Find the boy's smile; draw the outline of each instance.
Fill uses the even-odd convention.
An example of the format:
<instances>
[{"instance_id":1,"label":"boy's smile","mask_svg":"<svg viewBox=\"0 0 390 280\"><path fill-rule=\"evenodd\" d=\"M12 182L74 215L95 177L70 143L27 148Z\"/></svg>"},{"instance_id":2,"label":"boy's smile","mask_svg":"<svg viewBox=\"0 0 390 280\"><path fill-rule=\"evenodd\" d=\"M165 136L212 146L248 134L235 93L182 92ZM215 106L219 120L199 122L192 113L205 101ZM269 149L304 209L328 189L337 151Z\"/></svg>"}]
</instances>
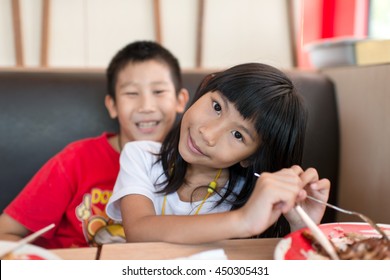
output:
<instances>
[{"instance_id":1,"label":"boy's smile","mask_svg":"<svg viewBox=\"0 0 390 280\"><path fill-rule=\"evenodd\" d=\"M160 123L157 121L147 121L143 122L139 122L135 124L141 129L146 129L157 126Z\"/></svg>"},{"instance_id":2,"label":"boy's smile","mask_svg":"<svg viewBox=\"0 0 390 280\"><path fill-rule=\"evenodd\" d=\"M157 127L160 123L160 121L139 121L141 122L136 122L135 124L139 129L141 133L150 134L152 134L157 128Z\"/></svg>"},{"instance_id":3,"label":"boy's smile","mask_svg":"<svg viewBox=\"0 0 390 280\"><path fill-rule=\"evenodd\" d=\"M186 104L187 98L183 98L183 90L177 96L175 87L171 75L169 67L165 64L156 60L149 60L135 63L130 62L119 72L116 84L116 100L111 102L108 107L110 112L111 117L117 117L120 124L120 131L121 143L138 140L150 140L162 142L172 127L176 119L176 115L183 112Z\"/></svg>"}]
</instances>

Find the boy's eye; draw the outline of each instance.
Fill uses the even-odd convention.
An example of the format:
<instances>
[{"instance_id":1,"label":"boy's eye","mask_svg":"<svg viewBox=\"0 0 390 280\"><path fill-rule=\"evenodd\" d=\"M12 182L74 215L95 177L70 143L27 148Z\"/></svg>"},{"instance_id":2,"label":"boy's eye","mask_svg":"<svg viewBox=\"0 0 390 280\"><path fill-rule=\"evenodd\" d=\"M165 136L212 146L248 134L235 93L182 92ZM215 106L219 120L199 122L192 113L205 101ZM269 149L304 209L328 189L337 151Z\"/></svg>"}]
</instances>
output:
<instances>
[{"instance_id":1,"label":"boy's eye","mask_svg":"<svg viewBox=\"0 0 390 280\"><path fill-rule=\"evenodd\" d=\"M232 133L235 138L241 141L243 141L243 135L238 131L233 131Z\"/></svg>"},{"instance_id":2,"label":"boy's eye","mask_svg":"<svg viewBox=\"0 0 390 280\"><path fill-rule=\"evenodd\" d=\"M153 90L153 93L156 94L161 94L166 90L161 90L163 89L159 90Z\"/></svg>"},{"instance_id":3,"label":"boy's eye","mask_svg":"<svg viewBox=\"0 0 390 280\"><path fill-rule=\"evenodd\" d=\"M218 103L214 101L213 102L213 106L214 110L218 113L220 113L222 109L219 103Z\"/></svg>"},{"instance_id":4,"label":"boy's eye","mask_svg":"<svg viewBox=\"0 0 390 280\"><path fill-rule=\"evenodd\" d=\"M138 94L137 92L129 91L130 92L125 92L126 95L133 95L134 96Z\"/></svg>"}]
</instances>

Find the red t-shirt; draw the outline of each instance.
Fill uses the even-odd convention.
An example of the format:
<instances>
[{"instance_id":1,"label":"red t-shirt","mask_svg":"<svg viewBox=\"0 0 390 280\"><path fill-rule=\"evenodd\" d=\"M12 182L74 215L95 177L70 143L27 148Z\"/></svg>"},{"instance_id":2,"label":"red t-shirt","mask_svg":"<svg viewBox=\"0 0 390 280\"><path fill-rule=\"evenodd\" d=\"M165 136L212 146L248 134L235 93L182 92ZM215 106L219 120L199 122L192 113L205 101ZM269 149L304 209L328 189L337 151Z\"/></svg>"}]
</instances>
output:
<instances>
[{"instance_id":1,"label":"red t-shirt","mask_svg":"<svg viewBox=\"0 0 390 280\"><path fill-rule=\"evenodd\" d=\"M34 232L54 222L56 227L33 243L46 248L61 248L94 246L93 237L97 230L112 223L105 213L105 207L111 195L119 170L119 153L109 144L108 138L114 135L106 133L95 138L90 138L77 141L70 144L46 163L34 176L22 191L7 207L4 212Z\"/></svg>"}]
</instances>

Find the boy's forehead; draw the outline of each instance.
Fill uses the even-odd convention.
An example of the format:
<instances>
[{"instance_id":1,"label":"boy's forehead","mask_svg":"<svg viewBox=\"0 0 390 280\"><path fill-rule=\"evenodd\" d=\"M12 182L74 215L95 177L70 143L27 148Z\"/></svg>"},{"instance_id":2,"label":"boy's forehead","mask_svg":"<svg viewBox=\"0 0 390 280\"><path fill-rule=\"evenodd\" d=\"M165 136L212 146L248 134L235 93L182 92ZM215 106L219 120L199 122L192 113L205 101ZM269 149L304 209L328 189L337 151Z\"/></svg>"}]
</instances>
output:
<instances>
[{"instance_id":1,"label":"boy's forehead","mask_svg":"<svg viewBox=\"0 0 390 280\"><path fill-rule=\"evenodd\" d=\"M140 78L147 78L155 80L165 81L169 81L169 82L173 81L171 71L168 65L157 60L146 60L148 61L134 62L129 62L118 72L117 81L121 80L126 80L129 78L139 79Z\"/></svg>"},{"instance_id":2,"label":"boy's forehead","mask_svg":"<svg viewBox=\"0 0 390 280\"><path fill-rule=\"evenodd\" d=\"M169 71L170 71L170 68L168 63L160 59L154 58L149 58L151 59L141 60L130 60L126 63L124 65L121 70L123 70L126 68L131 67L146 66L150 65L150 66L154 65L158 65L161 66Z\"/></svg>"},{"instance_id":3,"label":"boy's forehead","mask_svg":"<svg viewBox=\"0 0 390 280\"><path fill-rule=\"evenodd\" d=\"M115 81L115 86L116 90L120 90L126 87L165 87L172 88L173 91L176 92L180 86L177 82L175 75L167 64L159 60L155 59L151 59L147 60L134 62L135 61L129 61L117 74Z\"/></svg>"}]
</instances>

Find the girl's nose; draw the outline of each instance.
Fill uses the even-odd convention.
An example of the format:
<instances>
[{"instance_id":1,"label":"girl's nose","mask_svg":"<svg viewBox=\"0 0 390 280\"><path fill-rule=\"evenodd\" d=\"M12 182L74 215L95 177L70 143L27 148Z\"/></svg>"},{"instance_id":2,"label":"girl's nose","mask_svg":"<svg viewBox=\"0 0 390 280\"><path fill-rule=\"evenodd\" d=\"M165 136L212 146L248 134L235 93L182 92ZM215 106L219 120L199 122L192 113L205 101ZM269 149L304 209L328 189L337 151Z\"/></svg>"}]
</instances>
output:
<instances>
[{"instance_id":1,"label":"girl's nose","mask_svg":"<svg viewBox=\"0 0 390 280\"><path fill-rule=\"evenodd\" d=\"M151 112L155 110L155 101L152 95L150 94L143 94L141 97L139 109L139 112Z\"/></svg>"},{"instance_id":2,"label":"girl's nose","mask_svg":"<svg viewBox=\"0 0 390 280\"><path fill-rule=\"evenodd\" d=\"M213 146L216 144L219 134L220 134L219 129L216 125L214 125L211 123L210 123L199 127L199 131L202 136L204 141L205 141L208 146Z\"/></svg>"}]
</instances>

